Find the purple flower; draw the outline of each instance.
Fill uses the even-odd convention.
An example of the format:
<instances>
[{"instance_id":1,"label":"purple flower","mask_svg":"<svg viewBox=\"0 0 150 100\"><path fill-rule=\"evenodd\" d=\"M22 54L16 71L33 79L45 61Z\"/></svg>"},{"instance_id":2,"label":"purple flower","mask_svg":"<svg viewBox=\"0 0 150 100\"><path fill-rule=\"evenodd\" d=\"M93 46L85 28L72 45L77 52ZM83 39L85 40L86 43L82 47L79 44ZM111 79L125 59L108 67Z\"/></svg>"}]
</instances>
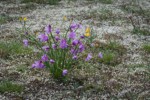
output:
<instances>
[{"instance_id":1,"label":"purple flower","mask_svg":"<svg viewBox=\"0 0 150 100\"><path fill-rule=\"evenodd\" d=\"M78 26L76 23L72 23L70 26L70 29L73 30L79 27Z\"/></svg>"},{"instance_id":2,"label":"purple flower","mask_svg":"<svg viewBox=\"0 0 150 100\"><path fill-rule=\"evenodd\" d=\"M85 37L83 35L79 37L82 39Z\"/></svg>"},{"instance_id":3,"label":"purple flower","mask_svg":"<svg viewBox=\"0 0 150 100\"><path fill-rule=\"evenodd\" d=\"M38 37L42 43L43 42L48 41L48 36L44 34L40 34Z\"/></svg>"},{"instance_id":4,"label":"purple flower","mask_svg":"<svg viewBox=\"0 0 150 100\"><path fill-rule=\"evenodd\" d=\"M43 46L42 49L46 51L48 51L50 49L49 46Z\"/></svg>"},{"instance_id":5,"label":"purple flower","mask_svg":"<svg viewBox=\"0 0 150 100\"><path fill-rule=\"evenodd\" d=\"M52 32L51 27L51 25L47 25L45 28L45 33L49 34L50 33Z\"/></svg>"},{"instance_id":6,"label":"purple flower","mask_svg":"<svg viewBox=\"0 0 150 100\"><path fill-rule=\"evenodd\" d=\"M48 61L48 57L45 53L41 58L41 59L43 62Z\"/></svg>"},{"instance_id":7,"label":"purple flower","mask_svg":"<svg viewBox=\"0 0 150 100\"><path fill-rule=\"evenodd\" d=\"M28 35L28 32L25 32L25 35Z\"/></svg>"},{"instance_id":8,"label":"purple flower","mask_svg":"<svg viewBox=\"0 0 150 100\"><path fill-rule=\"evenodd\" d=\"M58 34L60 33L60 29L56 29L55 33Z\"/></svg>"},{"instance_id":9,"label":"purple flower","mask_svg":"<svg viewBox=\"0 0 150 100\"><path fill-rule=\"evenodd\" d=\"M76 33L75 32L71 32L68 36L69 38L74 39L76 37Z\"/></svg>"},{"instance_id":10,"label":"purple flower","mask_svg":"<svg viewBox=\"0 0 150 100\"><path fill-rule=\"evenodd\" d=\"M67 68L66 70L65 68L62 73L63 76L66 76L68 72Z\"/></svg>"},{"instance_id":11,"label":"purple flower","mask_svg":"<svg viewBox=\"0 0 150 100\"><path fill-rule=\"evenodd\" d=\"M81 24L77 24L78 28L82 28L82 25Z\"/></svg>"},{"instance_id":12,"label":"purple flower","mask_svg":"<svg viewBox=\"0 0 150 100\"><path fill-rule=\"evenodd\" d=\"M89 53L86 59L85 60L85 61L89 61L92 57L91 53Z\"/></svg>"},{"instance_id":13,"label":"purple flower","mask_svg":"<svg viewBox=\"0 0 150 100\"><path fill-rule=\"evenodd\" d=\"M24 46L28 46L28 40L26 39L23 40Z\"/></svg>"},{"instance_id":14,"label":"purple flower","mask_svg":"<svg viewBox=\"0 0 150 100\"><path fill-rule=\"evenodd\" d=\"M62 39L60 42L60 48L64 49L67 48L67 43L65 39Z\"/></svg>"},{"instance_id":15,"label":"purple flower","mask_svg":"<svg viewBox=\"0 0 150 100\"><path fill-rule=\"evenodd\" d=\"M56 44L52 44L52 48L55 49L57 48Z\"/></svg>"},{"instance_id":16,"label":"purple flower","mask_svg":"<svg viewBox=\"0 0 150 100\"><path fill-rule=\"evenodd\" d=\"M76 46L78 44L79 40L76 40L76 39L72 41L72 45Z\"/></svg>"},{"instance_id":17,"label":"purple flower","mask_svg":"<svg viewBox=\"0 0 150 100\"><path fill-rule=\"evenodd\" d=\"M75 55L71 58L75 60L77 59L77 56Z\"/></svg>"},{"instance_id":18,"label":"purple flower","mask_svg":"<svg viewBox=\"0 0 150 100\"><path fill-rule=\"evenodd\" d=\"M99 59L100 58L103 58L103 56L101 52L98 54Z\"/></svg>"},{"instance_id":19,"label":"purple flower","mask_svg":"<svg viewBox=\"0 0 150 100\"><path fill-rule=\"evenodd\" d=\"M56 62L52 59L50 59L50 63L53 64Z\"/></svg>"},{"instance_id":20,"label":"purple flower","mask_svg":"<svg viewBox=\"0 0 150 100\"><path fill-rule=\"evenodd\" d=\"M72 55L77 55L78 51L79 50L76 50L73 48L72 47L70 51Z\"/></svg>"},{"instance_id":21,"label":"purple flower","mask_svg":"<svg viewBox=\"0 0 150 100\"><path fill-rule=\"evenodd\" d=\"M59 36L55 36L55 40L58 41L60 40Z\"/></svg>"},{"instance_id":22,"label":"purple flower","mask_svg":"<svg viewBox=\"0 0 150 100\"><path fill-rule=\"evenodd\" d=\"M79 51L81 52L85 50L85 48L83 44L81 43L79 46Z\"/></svg>"},{"instance_id":23,"label":"purple flower","mask_svg":"<svg viewBox=\"0 0 150 100\"><path fill-rule=\"evenodd\" d=\"M32 64L32 68L44 68L45 67L41 60L37 61L36 61Z\"/></svg>"}]
</instances>

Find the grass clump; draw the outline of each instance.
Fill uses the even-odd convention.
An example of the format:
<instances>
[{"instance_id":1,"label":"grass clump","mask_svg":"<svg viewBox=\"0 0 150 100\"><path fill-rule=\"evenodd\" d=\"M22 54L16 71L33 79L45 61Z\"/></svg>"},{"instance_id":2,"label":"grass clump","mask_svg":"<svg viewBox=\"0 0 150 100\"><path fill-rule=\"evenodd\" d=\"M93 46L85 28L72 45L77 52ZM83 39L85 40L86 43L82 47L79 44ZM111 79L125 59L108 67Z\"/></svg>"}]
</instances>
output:
<instances>
[{"instance_id":1,"label":"grass clump","mask_svg":"<svg viewBox=\"0 0 150 100\"><path fill-rule=\"evenodd\" d=\"M111 0L93 0L95 2L99 2L105 4L112 4L114 2ZM92 0L87 0L87 1L91 1Z\"/></svg>"},{"instance_id":2,"label":"grass clump","mask_svg":"<svg viewBox=\"0 0 150 100\"><path fill-rule=\"evenodd\" d=\"M32 49L28 48L24 48L22 43L13 41L9 42L0 42L0 57L2 58L6 58L10 56L10 55L21 54L30 54L32 51Z\"/></svg>"},{"instance_id":3,"label":"grass clump","mask_svg":"<svg viewBox=\"0 0 150 100\"><path fill-rule=\"evenodd\" d=\"M144 44L143 47L142 47L145 52L150 53L150 44Z\"/></svg>"},{"instance_id":4,"label":"grass clump","mask_svg":"<svg viewBox=\"0 0 150 100\"><path fill-rule=\"evenodd\" d=\"M23 91L24 87L22 85L11 83L13 82L7 81L4 81L0 82L0 93L9 92L14 92L21 93Z\"/></svg>"},{"instance_id":5,"label":"grass clump","mask_svg":"<svg viewBox=\"0 0 150 100\"><path fill-rule=\"evenodd\" d=\"M150 35L150 31L146 29L134 28L132 32L134 34L145 35L146 36Z\"/></svg>"},{"instance_id":6,"label":"grass clump","mask_svg":"<svg viewBox=\"0 0 150 100\"><path fill-rule=\"evenodd\" d=\"M41 4L42 2L42 4L49 3L51 5L59 4L57 3L61 0L22 0L22 3L27 3L32 2Z\"/></svg>"},{"instance_id":7,"label":"grass clump","mask_svg":"<svg viewBox=\"0 0 150 100\"><path fill-rule=\"evenodd\" d=\"M9 21L13 20L10 16L4 15L0 15L0 25L8 22Z\"/></svg>"},{"instance_id":8,"label":"grass clump","mask_svg":"<svg viewBox=\"0 0 150 100\"><path fill-rule=\"evenodd\" d=\"M95 0L98 2L106 4L112 4L114 2L111 0Z\"/></svg>"}]
</instances>

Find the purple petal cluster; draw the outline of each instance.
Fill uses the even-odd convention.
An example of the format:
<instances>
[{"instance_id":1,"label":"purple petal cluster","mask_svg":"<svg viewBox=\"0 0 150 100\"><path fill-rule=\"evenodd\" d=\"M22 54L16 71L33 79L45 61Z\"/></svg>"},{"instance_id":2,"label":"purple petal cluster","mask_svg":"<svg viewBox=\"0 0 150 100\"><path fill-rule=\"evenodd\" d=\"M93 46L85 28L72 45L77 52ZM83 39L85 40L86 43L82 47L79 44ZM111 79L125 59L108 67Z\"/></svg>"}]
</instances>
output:
<instances>
[{"instance_id":1,"label":"purple petal cluster","mask_svg":"<svg viewBox=\"0 0 150 100\"><path fill-rule=\"evenodd\" d=\"M48 57L45 53L41 58L41 59L43 62L48 61Z\"/></svg>"},{"instance_id":2,"label":"purple petal cluster","mask_svg":"<svg viewBox=\"0 0 150 100\"><path fill-rule=\"evenodd\" d=\"M89 53L86 59L84 60L86 61L90 61L88 60L92 59L92 55L93 54Z\"/></svg>"},{"instance_id":3,"label":"purple petal cluster","mask_svg":"<svg viewBox=\"0 0 150 100\"><path fill-rule=\"evenodd\" d=\"M67 48L67 41L64 39L63 38L60 42L60 48L64 49Z\"/></svg>"},{"instance_id":4,"label":"purple petal cluster","mask_svg":"<svg viewBox=\"0 0 150 100\"><path fill-rule=\"evenodd\" d=\"M78 24L74 23L73 22L70 26L71 31L76 30L74 29L78 28Z\"/></svg>"},{"instance_id":5,"label":"purple petal cluster","mask_svg":"<svg viewBox=\"0 0 150 100\"><path fill-rule=\"evenodd\" d=\"M45 28L45 33L49 34L50 33L52 32L51 25L47 25Z\"/></svg>"},{"instance_id":6,"label":"purple petal cluster","mask_svg":"<svg viewBox=\"0 0 150 100\"><path fill-rule=\"evenodd\" d=\"M81 42L79 46L79 51L82 52L86 49L85 48L83 44Z\"/></svg>"},{"instance_id":7,"label":"purple petal cluster","mask_svg":"<svg viewBox=\"0 0 150 100\"><path fill-rule=\"evenodd\" d=\"M50 59L50 63L53 64L56 62L52 59Z\"/></svg>"},{"instance_id":8,"label":"purple petal cluster","mask_svg":"<svg viewBox=\"0 0 150 100\"><path fill-rule=\"evenodd\" d=\"M52 44L52 48L55 49L57 48L56 44Z\"/></svg>"},{"instance_id":9,"label":"purple petal cluster","mask_svg":"<svg viewBox=\"0 0 150 100\"><path fill-rule=\"evenodd\" d=\"M101 52L98 54L99 59L100 58L103 58L103 56Z\"/></svg>"},{"instance_id":10,"label":"purple petal cluster","mask_svg":"<svg viewBox=\"0 0 150 100\"><path fill-rule=\"evenodd\" d=\"M72 59L77 60L77 56L75 54L72 58Z\"/></svg>"},{"instance_id":11,"label":"purple petal cluster","mask_svg":"<svg viewBox=\"0 0 150 100\"><path fill-rule=\"evenodd\" d=\"M69 32L71 33L67 36L71 39L74 39L76 37L76 33L74 32Z\"/></svg>"},{"instance_id":12,"label":"purple petal cluster","mask_svg":"<svg viewBox=\"0 0 150 100\"><path fill-rule=\"evenodd\" d=\"M72 55L77 55L78 51L77 49L71 48L70 52L71 52Z\"/></svg>"},{"instance_id":13,"label":"purple petal cluster","mask_svg":"<svg viewBox=\"0 0 150 100\"><path fill-rule=\"evenodd\" d=\"M23 40L24 46L28 46L28 40L26 39Z\"/></svg>"},{"instance_id":14,"label":"purple petal cluster","mask_svg":"<svg viewBox=\"0 0 150 100\"><path fill-rule=\"evenodd\" d=\"M58 34L60 33L60 29L56 29L55 33Z\"/></svg>"},{"instance_id":15,"label":"purple petal cluster","mask_svg":"<svg viewBox=\"0 0 150 100\"><path fill-rule=\"evenodd\" d=\"M45 42L48 41L48 36L44 34L41 34L37 37L39 38L41 42Z\"/></svg>"},{"instance_id":16,"label":"purple petal cluster","mask_svg":"<svg viewBox=\"0 0 150 100\"><path fill-rule=\"evenodd\" d=\"M72 45L75 46L79 43L79 40L76 39L72 41Z\"/></svg>"},{"instance_id":17,"label":"purple petal cluster","mask_svg":"<svg viewBox=\"0 0 150 100\"><path fill-rule=\"evenodd\" d=\"M56 35L55 38L56 41L59 41L60 40L59 36Z\"/></svg>"},{"instance_id":18,"label":"purple petal cluster","mask_svg":"<svg viewBox=\"0 0 150 100\"><path fill-rule=\"evenodd\" d=\"M63 76L66 76L68 72L67 68L66 70L65 68L62 73Z\"/></svg>"},{"instance_id":19,"label":"purple petal cluster","mask_svg":"<svg viewBox=\"0 0 150 100\"><path fill-rule=\"evenodd\" d=\"M48 52L50 48L48 47L50 46L43 46L42 49L47 52L47 50Z\"/></svg>"},{"instance_id":20,"label":"purple petal cluster","mask_svg":"<svg viewBox=\"0 0 150 100\"><path fill-rule=\"evenodd\" d=\"M45 67L41 60L37 61L36 61L32 64L32 68L44 68Z\"/></svg>"}]
</instances>

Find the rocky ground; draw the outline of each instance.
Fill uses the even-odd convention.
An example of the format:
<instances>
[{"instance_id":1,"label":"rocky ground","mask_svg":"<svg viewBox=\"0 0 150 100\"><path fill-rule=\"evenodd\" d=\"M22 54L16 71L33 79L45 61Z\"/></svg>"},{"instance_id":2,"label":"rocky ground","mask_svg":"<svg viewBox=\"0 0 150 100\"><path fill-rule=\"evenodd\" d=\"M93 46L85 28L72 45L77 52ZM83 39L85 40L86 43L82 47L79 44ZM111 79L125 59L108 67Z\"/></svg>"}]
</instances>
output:
<instances>
[{"instance_id":1,"label":"rocky ground","mask_svg":"<svg viewBox=\"0 0 150 100\"><path fill-rule=\"evenodd\" d=\"M10 92L5 92L0 94L0 99L3 100L62 100L60 99L66 100L104 100L116 100L120 99L129 100L150 100L150 52L144 49L143 50L143 45L150 43L150 15L149 11L150 7L150 0L142 0L137 3L138 7L131 3L132 0L116 0L110 4L105 4L100 2L96 3L91 1L83 0L77 0L76 2L70 1L70 2L63 0L57 5L39 4L34 3L30 3L24 4L19 1L15 0L7 1L7 0L0 1L0 18L1 16L0 25L0 42L8 42L17 39L19 33L16 32L16 28L20 28L21 25L18 19L20 16L28 18L27 22L27 26L30 26L32 32L40 32L47 24L51 24L54 29L61 27L63 20L63 16L67 16L68 20L65 24L66 26L69 25L69 20L73 18L76 23L82 21L82 25L84 26L80 32L84 33L86 25L92 27L98 36L96 39L101 45L104 41L108 45L110 41L114 41L120 44L115 48L124 54L118 55L119 61L114 58L110 64L106 63L99 64L99 63L92 64L90 63L81 65L84 67L80 68L75 68L71 74L70 72L71 80L66 83L62 83L54 81L47 71L43 70L31 69L31 65L34 60L34 55L27 55L21 54L11 55L7 58L0 56L0 81L8 80L14 83L20 84L24 86L24 90L20 93ZM137 31L133 33L134 25L139 29L139 25L142 30L149 30L145 32L147 33ZM0 54L2 56L3 53L1 49ZM129 5L131 8L126 9Z\"/></svg>"}]
</instances>

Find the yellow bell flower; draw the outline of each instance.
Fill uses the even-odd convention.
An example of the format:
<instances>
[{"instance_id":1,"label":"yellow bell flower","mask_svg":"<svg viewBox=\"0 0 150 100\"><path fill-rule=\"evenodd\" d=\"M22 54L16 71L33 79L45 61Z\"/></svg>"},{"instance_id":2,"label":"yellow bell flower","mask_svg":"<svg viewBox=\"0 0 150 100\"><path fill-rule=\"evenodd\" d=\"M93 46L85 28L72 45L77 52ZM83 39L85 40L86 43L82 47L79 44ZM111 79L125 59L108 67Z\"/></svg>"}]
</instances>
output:
<instances>
[{"instance_id":1,"label":"yellow bell flower","mask_svg":"<svg viewBox=\"0 0 150 100\"><path fill-rule=\"evenodd\" d=\"M87 27L85 31L85 34L83 34L87 37L89 37L91 35L90 32L91 31L90 27Z\"/></svg>"},{"instance_id":2,"label":"yellow bell flower","mask_svg":"<svg viewBox=\"0 0 150 100\"><path fill-rule=\"evenodd\" d=\"M86 33L90 33L91 30L88 26L86 29Z\"/></svg>"},{"instance_id":3,"label":"yellow bell flower","mask_svg":"<svg viewBox=\"0 0 150 100\"><path fill-rule=\"evenodd\" d=\"M27 17L24 17L23 20L26 21L27 19Z\"/></svg>"},{"instance_id":4,"label":"yellow bell flower","mask_svg":"<svg viewBox=\"0 0 150 100\"><path fill-rule=\"evenodd\" d=\"M65 15L63 18L64 21L67 21L67 17Z\"/></svg>"},{"instance_id":5,"label":"yellow bell flower","mask_svg":"<svg viewBox=\"0 0 150 100\"><path fill-rule=\"evenodd\" d=\"M88 31L88 33L83 34L87 37L89 37L91 35Z\"/></svg>"}]
</instances>

